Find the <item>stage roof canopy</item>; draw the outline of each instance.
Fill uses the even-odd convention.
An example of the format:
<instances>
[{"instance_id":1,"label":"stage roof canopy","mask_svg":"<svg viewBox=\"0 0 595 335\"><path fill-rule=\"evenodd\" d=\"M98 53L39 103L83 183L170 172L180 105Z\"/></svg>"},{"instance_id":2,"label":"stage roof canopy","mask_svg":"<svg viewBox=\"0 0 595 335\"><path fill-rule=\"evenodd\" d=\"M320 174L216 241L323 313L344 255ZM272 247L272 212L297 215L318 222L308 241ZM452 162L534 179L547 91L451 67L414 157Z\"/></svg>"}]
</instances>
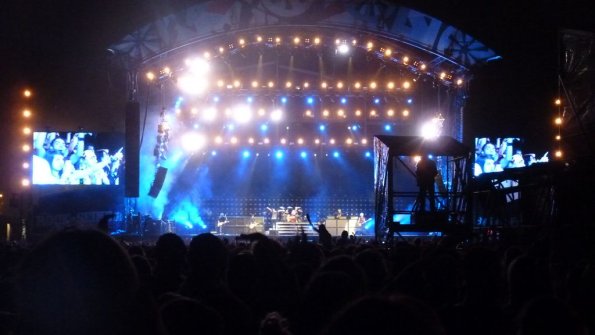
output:
<instances>
[{"instance_id":1,"label":"stage roof canopy","mask_svg":"<svg viewBox=\"0 0 595 335\"><path fill-rule=\"evenodd\" d=\"M409 156L425 154L431 154L437 156L467 156L470 152L470 148L451 137L447 136L440 136L433 139L429 139L419 136L398 136L378 135L374 137L390 148L389 154L396 156Z\"/></svg>"}]
</instances>

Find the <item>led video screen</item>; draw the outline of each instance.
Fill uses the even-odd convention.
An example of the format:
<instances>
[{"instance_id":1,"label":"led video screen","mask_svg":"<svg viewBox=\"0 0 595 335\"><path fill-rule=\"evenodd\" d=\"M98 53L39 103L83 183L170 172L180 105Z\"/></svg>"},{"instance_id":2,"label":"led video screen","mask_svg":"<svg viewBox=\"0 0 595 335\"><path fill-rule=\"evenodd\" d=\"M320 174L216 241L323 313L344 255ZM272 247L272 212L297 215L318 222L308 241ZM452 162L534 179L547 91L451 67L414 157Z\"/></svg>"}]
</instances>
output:
<instances>
[{"instance_id":1,"label":"led video screen","mask_svg":"<svg viewBox=\"0 0 595 335\"><path fill-rule=\"evenodd\" d=\"M523 144L524 142L522 138L508 137L497 137L493 138L487 137L479 137L475 139L475 151L473 172L474 176L478 176L484 173L492 173L504 171L504 169L525 167L537 163L548 162L548 152L538 157L535 153L528 153L524 151Z\"/></svg>"},{"instance_id":2,"label":"led video screen","mask_svg":"<svg viewBox=\"0 0 595 335\"><path fill-rule=\"evenodd\" d=\"M124 145L125 141L124 134L109 132L103 133L74 131L70 132L33 132L33 153L31 159L31 179L33 185L123 185L124 167Z\"/></svg>"}]
</instances>

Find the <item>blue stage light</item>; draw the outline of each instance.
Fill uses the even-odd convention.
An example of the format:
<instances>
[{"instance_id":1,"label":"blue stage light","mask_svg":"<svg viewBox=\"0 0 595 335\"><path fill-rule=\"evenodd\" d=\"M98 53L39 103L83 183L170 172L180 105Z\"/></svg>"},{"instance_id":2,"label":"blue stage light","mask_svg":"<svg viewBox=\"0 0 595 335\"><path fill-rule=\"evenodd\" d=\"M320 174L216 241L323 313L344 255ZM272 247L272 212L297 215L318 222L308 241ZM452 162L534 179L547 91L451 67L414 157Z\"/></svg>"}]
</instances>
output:
<instances>
[{"instance_id":1,"label":"blue stage light","mask_svg":"<svg viewBox=\"0 0 595 335\"><path fill-rule=\"evenodd\" d=\"M260 127L261 131L265 132L266 131L268 130L268 125L266 124L262 124Z\"/></svg>"},{"instance_id":2,"label":"blue stage light","mask_svg":"<svg viewBox=\"0 0 595 335\"><path fill-rule=\"evenodd\" d=\"M275 156L278 160L279 159L283 158L283 154L284 155L282 151L278 150L280 151L276 151Z\"/></svg>"},{"instance_id":3,"label":"blue stage light","mask_svg":"<svg viewBox=\"0 0 595 335\"><path fill-rule=\"evenodd\" d=\"M283 97L282 96L281 101L283 104L287 103L287 97Z\"/></svg>"},{"instance_id":4,"label":"blue stage light","mask_svg":"<svg viewBox=\"0 0 595 335\"><path fill-rule=\"evenodd\" d=\"M320 125L319 128L320 131L325 131L326 128L325 125Z\"/></svg>"},{"instance_id":5,"label":"blue stage light","mask_svg":"<svg viewBox=\"0 0 595 335\"><path fill-rule=\"evenodd\" d=\"M313 104L314 102L314 98L312 97L308 97L307 99L307 103L309 104Z\"/></svg>"},{"instance_id":6,"label":"blue stage light","mask_svg":"<svg viewBox=\"0 0 595 335\"><path fill-rule=\"evenodd\" d=\"M214 156L218 155L217 154L217 151L213 150L212 152L211 150L211 155Z\"/></svg>"},{"instance_id":7,"label":"blue stage light","mask_svg":"<svg viewBox=\"0 0 595 335\"><path fill-rule=\"evenodd\" d=\"M306 158L307 157L307 153L304 151L303 150L300 154L301 159L302 158Z\"/></svg>"},{"instance_id":8,"label":"blue stage light","mask_svg":"<svg viewBox=\"0 0 595 335\"><path fill-rule=\"evenodd\" d=\"M344 97L342 98L340 99L342 100L340 100L342 104L346 104L347 103L347 99Z\"/></svg>"},{"instance_id":9,"label":"blue stage light","mask_svg":"<svg viewBox=\"0 0 595 335\"><path fill-rule=\"evenodd\" d=\"M333 157L338 158L340 155L338 151L334 151L333 153Z\"/></svg>"},{"instance_id":10,"label":"blue stage light","mask_svg":"<svg viewBox=\"0 0 595 335\"><path fill-rule=\"evenodd\" d=\"M214 96L213 99L214 102L219 102L219 97L218 96Z\"/></svg>"},{"instance_id":11,"label":"blue stage light","mask_svg":"<svg viewBox=\"0 0 595 335\"><path fill-rule=\"evenodd\" d=\"M174 109L178 109L184 100L184 98L182 97L178 97L178 99L177 99L175 104Z\"/></svg>"},{"instance_id":12,"label":"blue stage light","mask_svg":"<svg viewBox=\"0 0 595 335\"><path fill-rule=\"evenodd\" d=\"M375 98L374 101L375 104L379 104L380 103L380 99L379 98Z\"/></svg>"},{"instance_id":13,"label":"blue stage light","mask_svg":"<svg viewBox=\"0 0 595 335\"><path fill-rule=\"evenodd\" d=\"M246 150L244 150L242 154L243 157L246 158L250 157L250 151Z\"/></svg>"},{"instance_id":14,"label":"blue stage light","mask_svg":"<svg viewBox=\"0 0 595 335\"><path fill-rule=\"evenodd\" d=\"M412 104L413 103L413 99L412 98L408 98L407 100L407 104Z\"/></svg>"},{"instance_id":15,"label":"blue stage light","mask_svg":"<svg viewBox=\"0 0 595 335\"><path fill-rule=\"evenodd\" d=\"M247 97L246 101L249 103L252 103L253 101L253 97Z\"/></svg>"},{"instance_id":16,"label":"blue stage light","mask_svg":"<svg viewBox=\"0 0 595 335\"><path fill-rule=\"evenodd\" d=\"M392 130L392 126L387 124L387 125L384 126L385 131L390 131Z\"/></svg>"},{"instance_id":17,"label":"blue stage light","mask_svg":"<svg viewBox=\"0 0 595 335\"><path fill-rule=\"evenodd\" d=\"M371 158L371 153L368 151L365 152L365 157L369 158L370 156Z\"/></svg>"}]
</instances>

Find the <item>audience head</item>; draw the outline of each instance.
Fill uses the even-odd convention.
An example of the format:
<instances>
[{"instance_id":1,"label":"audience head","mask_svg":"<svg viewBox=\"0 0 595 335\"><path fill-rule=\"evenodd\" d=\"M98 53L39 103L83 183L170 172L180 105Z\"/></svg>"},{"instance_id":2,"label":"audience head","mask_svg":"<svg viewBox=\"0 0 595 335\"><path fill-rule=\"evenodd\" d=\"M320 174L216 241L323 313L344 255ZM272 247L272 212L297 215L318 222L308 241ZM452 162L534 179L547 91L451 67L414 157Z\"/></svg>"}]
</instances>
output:
<instances>
[{"instance_id":1,"label":"audience head","mask_svg":"<svg viewBox=\"0 0 595 335\"><path fill-rule=\"evenodd\" d=\"M200 273L203 276L210 276L214 278L221 278L223 275L227 265L228 257L228 251L223 241L213 234L207 233L202 233L192 238L189 246L188 255L189 266L190 266L192 272L196 275Z\"/></svg>"},{"instance_id":2,"label":"audience head","mask_svg":"<svg viewBox=\"0 0 595 335\"><path fill-rule=\"evenodd\" d=\"M377 296L365 296L348 305L336 314L322 334L327 335L335 335L366 334L375 335L388 334L411 335L441 335L446 334L438 317L433 310L420 301L406 296L395 296L391 297Z\"/></svg>"},{"instance_id":3,"label":"audience head","mask_svg":"<svg viewBox=\"0 0 595 335\"><path fill-rule=\"evenodd\" d=\"M19 327L19 334L115 334L127 332L126 323L132 310L138 284L134 267L125 250L111 238L103 233L95 230L65 230L48 237L25 256L18 270L17 287Z\"/></svg>"}]
</instances>

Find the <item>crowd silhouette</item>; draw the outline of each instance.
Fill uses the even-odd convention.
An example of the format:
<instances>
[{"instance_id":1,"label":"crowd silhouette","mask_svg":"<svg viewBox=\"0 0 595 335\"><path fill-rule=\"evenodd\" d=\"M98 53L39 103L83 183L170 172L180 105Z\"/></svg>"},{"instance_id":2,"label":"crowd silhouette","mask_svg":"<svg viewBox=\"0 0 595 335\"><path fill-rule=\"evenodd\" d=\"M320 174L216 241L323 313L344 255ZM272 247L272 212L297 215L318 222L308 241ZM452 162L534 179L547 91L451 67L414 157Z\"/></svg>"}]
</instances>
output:
<instances>
[{"instance_id":1,"label":"crowd silhouette","mask_svg":"<svg viewBox=\"0 0 595 335\"><path fill-rule=\"evenodd\" d=\"M463 240L444 237L410 240L394 240L391 244L348 237L327 238L321 229L322 240L309 241L304 234L282 241L257 233L226 239L207 233L194 236L189 242L174 233L162 234L154 244L138 244L115 239L100 229L80 229L70 228L52 234L34 245L3 243L0 257L0 330L2 334L248 334L276 335L338 334L586 334L595 331L595 274L589 254L563 252L550 236L536 235L496 240Z\"/></svg>"}]
</instances>

